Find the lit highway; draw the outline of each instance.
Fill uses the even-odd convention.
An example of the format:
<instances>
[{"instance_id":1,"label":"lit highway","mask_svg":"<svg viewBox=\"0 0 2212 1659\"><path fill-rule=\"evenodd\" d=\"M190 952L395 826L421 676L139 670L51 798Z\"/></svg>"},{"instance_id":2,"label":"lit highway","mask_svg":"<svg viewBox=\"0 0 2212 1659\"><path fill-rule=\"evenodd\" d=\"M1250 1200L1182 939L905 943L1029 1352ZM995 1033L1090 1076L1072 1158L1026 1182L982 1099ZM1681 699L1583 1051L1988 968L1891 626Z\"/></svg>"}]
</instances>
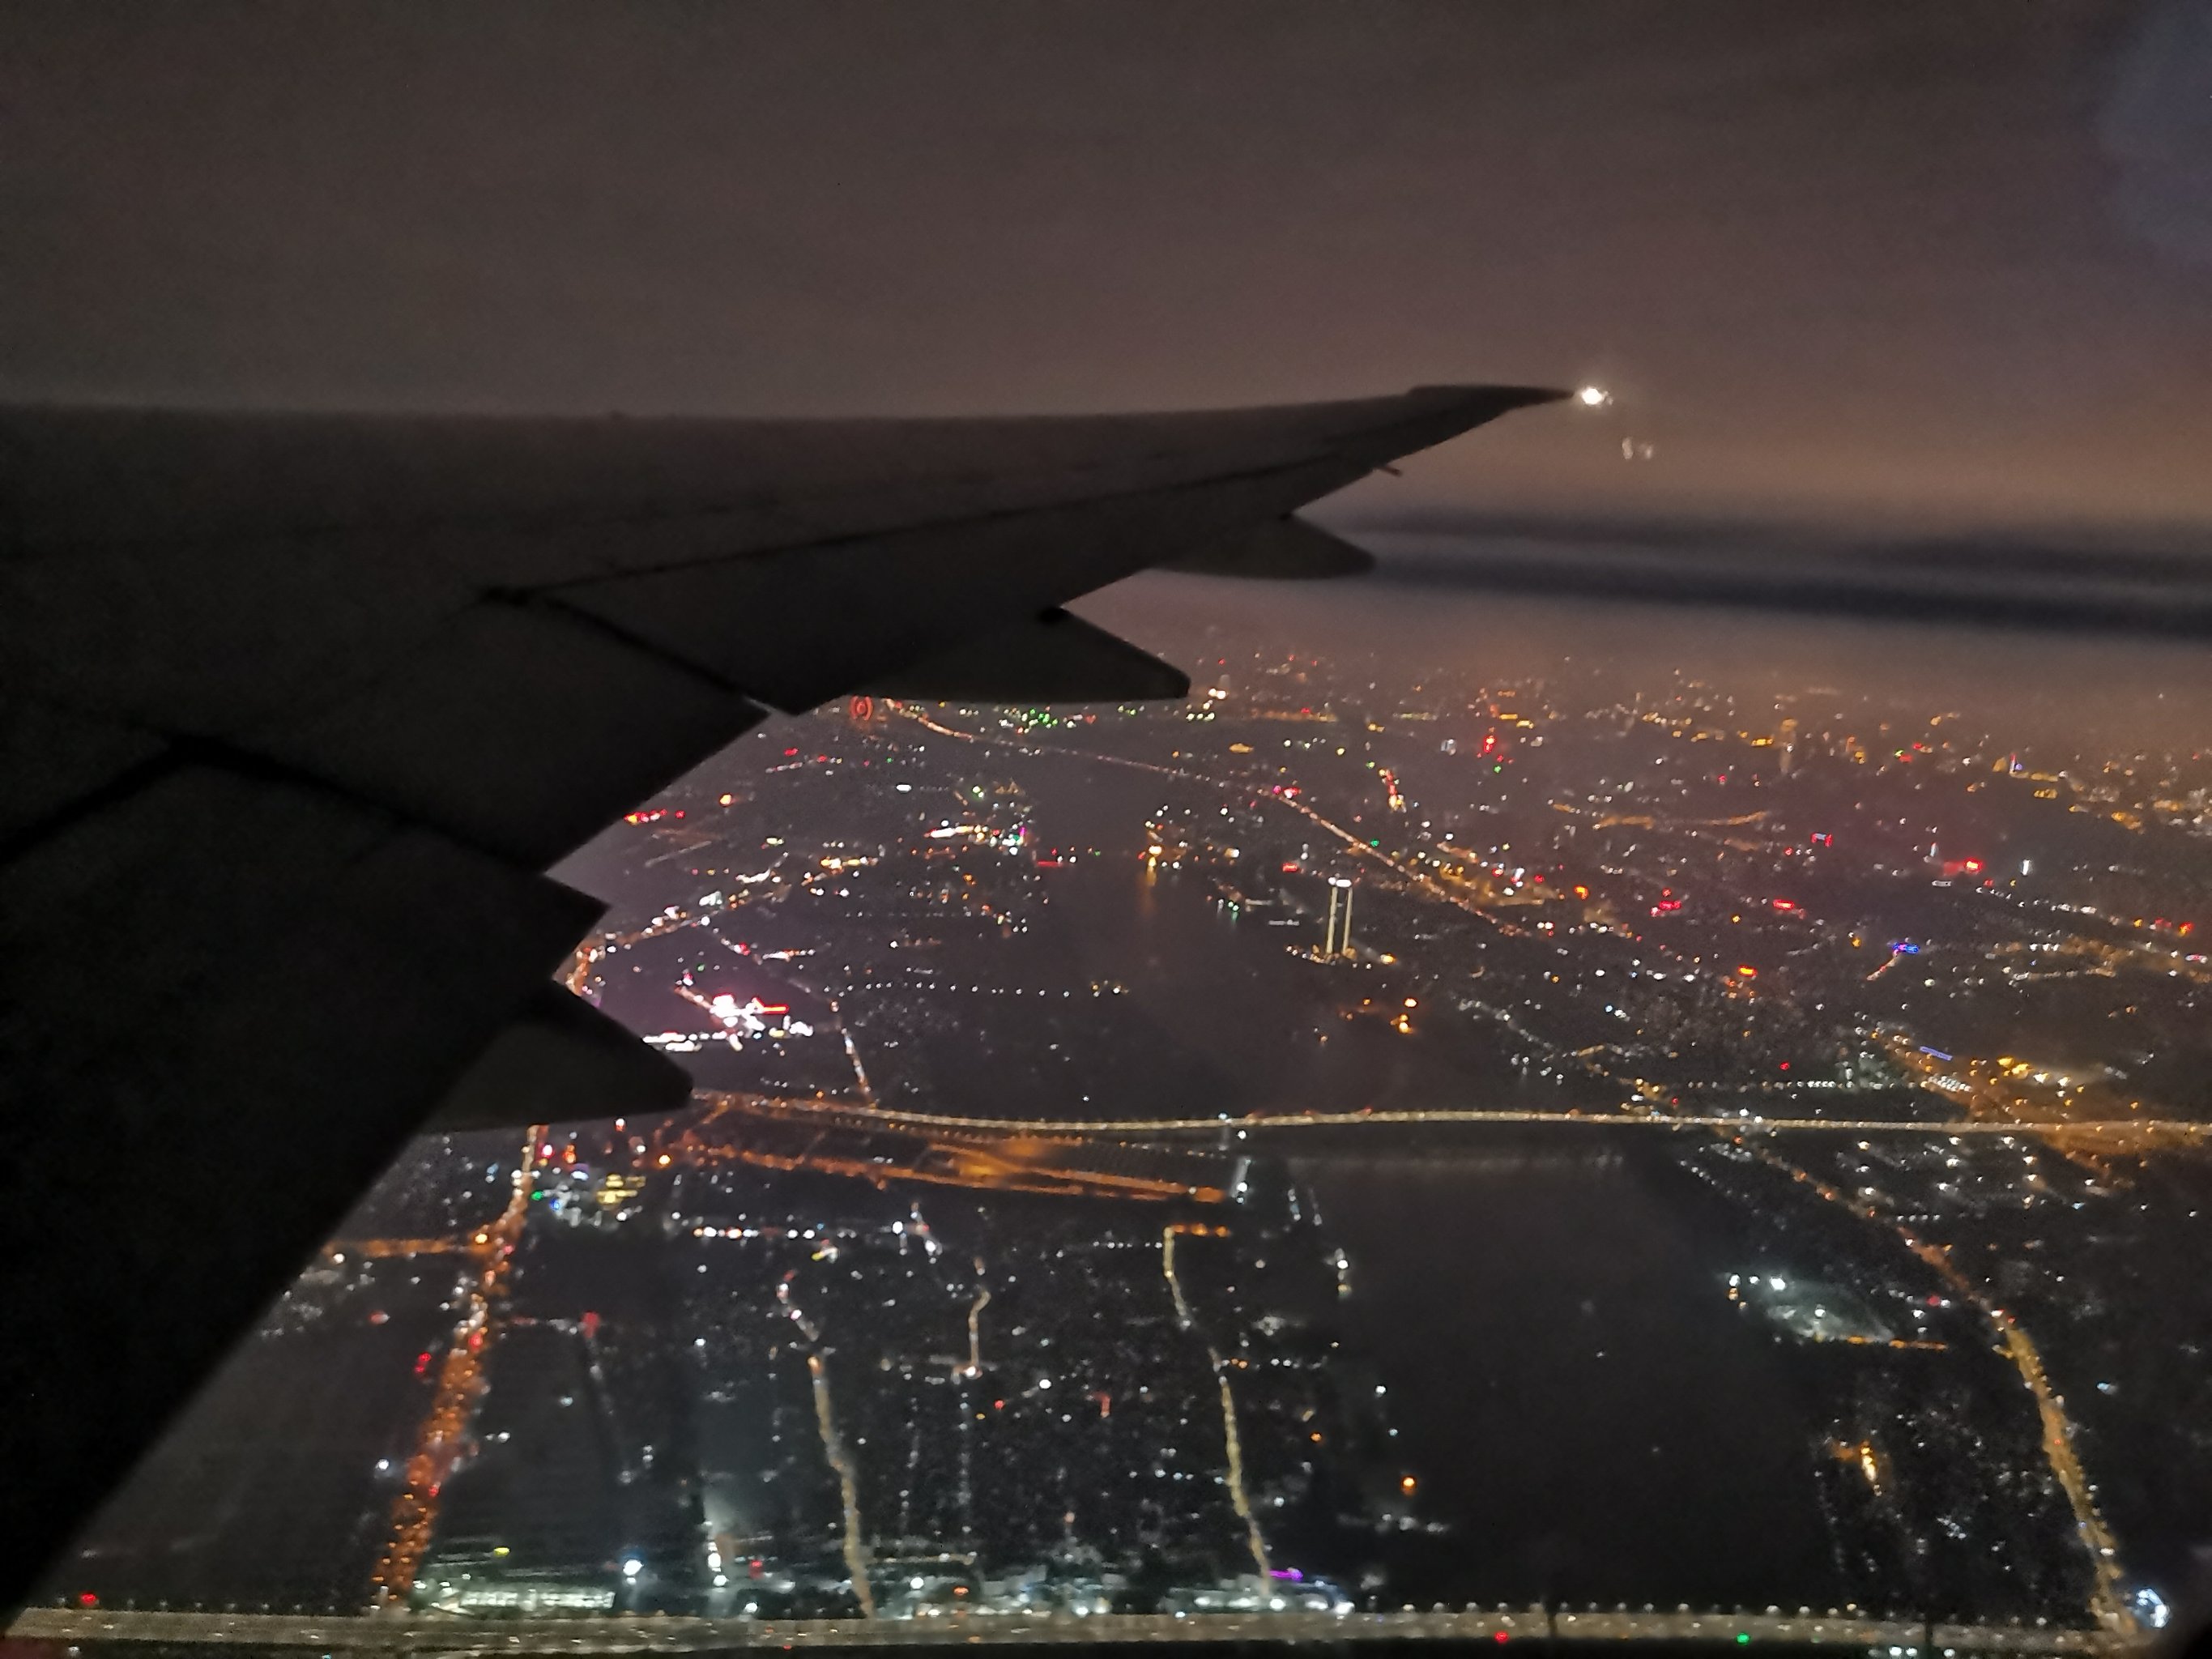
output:
<instances>
[{"instance_id":1,"label":"lit highway","mask_svg":"<svg viewBox=\"0 0 2212 1659\"><path fill-rule=\"evenodd\" d=\"M1601 1130L1628 1128L1711 1130L1734 1134L1810 1133L2009 1138L2059 1129L2070 1138L2111 1136L2114 1151L2161 1139L2170 1144L2201 1144L2212 1136L2212 1124L2167 1119L2085 1120L2057 1124L2010 1120L1976 1119L1938 1121L1654 1113L1642 1108L1613 1115L1477 1109L1391 1109L1198 1118L1077 1120L1004 1118L922 1113L831 1101L748 1097L755 1107L921 1133L952 1131L1059 1139L1253 1134L1401 1127L1540 1126ZM703 1091L696 1098L716 1103L725 1097Z\"/></svg>"},{"instance_id":2,"label":"lit highway","mask_svg":"<svg viewBox=\"0 0 2212 1659\"><path fill-rule=\"evenodd\" d=\"M371 1579L377 1605L404 1601L434 1534L441 1488L461 1455L466 1430L487 1386L483 1372L486 1349L495 1339L512 1257L526 1221L532 1178L544 1126L532 1126L516 1164L508 1201L497 1218L472 1236L470 1247L481 1264L439 1372L431 1405L417 1432L416 1449L408 1462L404 1486L392 1506L389 1541Z\"/></svg>"},{"instance_id":3,"label":"lit highway","mask_svg":"<svg viewBox=\"0 0 2212 1659\"><path fill-rule=\"evenodd\" d=\"M1895 1033L1883 1033L1880 1039L1893 1064L1934 1092L1963 1104L1976 1122L2035 1133L2051 1146L2096 1168L2095 1155L2143 1151L2202 1139L2208 1127L2137 1117L2142 1102L2127 1102L2131 1116L2116 1119L2084 1113L2079 1089L2045 1090L2040 1100L2020 1088L2015 1077L2030 1070L2024 1063L1971 1060L1938 1054ZM2125 1133L2131 1125L2140 1133Z\"/></svg>"},{"instance_id":4,"label":"lit highway","mask_svg":"<svg viewBox=\"0 0 2212 1659\"><path fill-rule=\"evenodd\" d=\"M836 1423L820 1331L792 1299L787 1279L778 1289L778 1300L805 1339L805 1352L812 1402L823 1454L837 1480L841 1496L842 1547L863 1617L872 1620L876 1611L868 1570L869 1562L865 1525L860 1506L856 1472Z\"/></svg>"},{"instance_id":5,"label":"lit highway","mask_svg":"<svg viewBox=\"0 0 2212 1659\"><path fill-rule=\"evenodd\" d=\"M1176 1240L1183 1234L1206 1236L1214 1231L1201 1224L1170 1224L1162 1232L1162 1270L1181 1326L1201 1340L1217 1385L1223 1425L1227 1485L1233 1507L1243 1528L1248 1547L1256 1572L1263 1577L1270 1573L1271 1565L1266 1544L1249 1495L1236 1403L1228 1368L1219 1351L1203 1331L1188 1300L1176 1270Z\"/></svg>"},{"instance_id":6,"label":"lit highway","mask_svg":"<svg viewBox=\"0 0 2212 1659\"><path fill-rule=\"evenodd\" d=\"M1219 1185L1084 1166L1086 1161L1066 1155L1082 1139L1048 1133L1049 1125L981 1133L962 1123L933 1133L926 1120L870 1103L842 1104L811 1099L787 1100L702 1092L693 1097L713 1108L710 1116L669 1139L661 1161L702 1168L734 1162L775 1170L806 1170L880 1183L893 1179L930 1184L1057 1195L1218 1204L1227 1196ZM795 1122L817 1130L896 1134L920 1144L889 1148L879 1142L817 1133L782 1151L748 1143L746 1128Z\"/></svg>"},{"instance_id":7,"label":"lit highway","mask_svg":"<svg viewBox=\"0 0 2212 1659\"><path fill-rule=\"evenodd\" d=\"M352 1238L333 1242L325 1251L334 1264L341 1264L352 1256L367 1260L402 1259L427 1255L467 1253L484 1247L481 1235L475 1241L453 1235L429 1237L371 1237Z\"/></svg>"},{"instance_id":8,"label":"lit highway","mask_svg":"<svg viewBox=\"0 0 2212 1659\"><path fill-rule=\"evenodd\" d=\"M2106 1630L2132 1635L2136 1623L2123 1598L2123 1573L2115 1538L2102 1515L2094 1487L2074 1447L2074 1428L2046 1375L2037 1345L2009 1312L1995 1304L1954 1264L1947 1248L1923 1239L1910 1228L1802 1170L1784 1164L1797 1181L1807 1184L1825 1201L1843 1206L1870 1223L1892 1228L1905 1248L1937 1274L1955 1296L1978 1310L1992 1328L1996 1346L2015 1370L2038 1409L2044 1455L2072 1511L2076 1534L2088 1559L2094 1587L2089 1598L2090 1611Z\"/></svg>"}]
</instances>

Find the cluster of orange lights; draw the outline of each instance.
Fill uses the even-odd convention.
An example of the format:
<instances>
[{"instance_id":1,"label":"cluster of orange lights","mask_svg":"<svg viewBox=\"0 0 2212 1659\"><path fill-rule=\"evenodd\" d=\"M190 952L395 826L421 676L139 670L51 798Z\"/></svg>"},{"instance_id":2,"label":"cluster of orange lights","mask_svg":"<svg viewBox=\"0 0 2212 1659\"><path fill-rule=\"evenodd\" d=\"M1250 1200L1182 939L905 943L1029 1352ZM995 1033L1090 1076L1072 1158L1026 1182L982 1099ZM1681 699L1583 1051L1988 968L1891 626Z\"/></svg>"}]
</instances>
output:
<instances>
[{"instance_id":1,"label":"cluster of orange lights","mask_svg":"<svg viewBox=\"0 0 2212 1659\"><path fill-rule=\"evenodd\" d=\"M434 1528L440 1491L463 1452L463 1435L486 1386L483 1365L488 1337L496 1333L491 1317L509 1271L512 1249L526 1218L529 1175L537 1160L535 1146L525 1146L512 1196L497 1220L472 1236L472 1244L483 1255L483 1264L470 1307L441 1366L431 1407L418 1432L416 1449L407 1466L405 1486L393 1504L392 1535L372 1577L380 1600L405 1595L412 1588ZM418 1358L417 1375L426 1372L432 1355L427 1351ZM532 1128L532 1142L544 1132Z\"/></svg>"}]
</instances>

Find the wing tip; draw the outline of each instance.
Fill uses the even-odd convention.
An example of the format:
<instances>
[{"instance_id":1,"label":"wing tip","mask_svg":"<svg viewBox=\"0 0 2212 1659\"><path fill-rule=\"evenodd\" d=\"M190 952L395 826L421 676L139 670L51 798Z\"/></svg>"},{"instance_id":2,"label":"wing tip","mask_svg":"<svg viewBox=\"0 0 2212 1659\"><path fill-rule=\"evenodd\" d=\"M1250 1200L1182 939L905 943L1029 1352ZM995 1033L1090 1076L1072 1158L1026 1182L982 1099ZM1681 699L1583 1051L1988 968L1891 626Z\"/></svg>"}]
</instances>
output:
<instances>
[{"instance_id":1,"label":"wing tip","mask_svg":"<svg viewBox=\"0 0 2212 1659\"><path fill-rule=\"evenodd\" d=\"M1466 383L1434 383L1413 386L1404 394L1407 398L1453 404L1471 404L1502 413L1521 408L1569 400L1574 394L1571 390L1534 386Z\"/></svg>"},{"instance_id":2,"label":"wing tip","mask_svg":"<svg viewBox=\"0 0 2212 1659\"><path fill-rule=\"evenodd\" d=\"M1566 400L1573 394L1559 389L1522 385L1443 384L1413 387L1396 398L1363 406L1357 423L1340 432L1338 452L1346 459L1369 469L1432 447L1522 408Z\"/></svg>"}]
</instances>

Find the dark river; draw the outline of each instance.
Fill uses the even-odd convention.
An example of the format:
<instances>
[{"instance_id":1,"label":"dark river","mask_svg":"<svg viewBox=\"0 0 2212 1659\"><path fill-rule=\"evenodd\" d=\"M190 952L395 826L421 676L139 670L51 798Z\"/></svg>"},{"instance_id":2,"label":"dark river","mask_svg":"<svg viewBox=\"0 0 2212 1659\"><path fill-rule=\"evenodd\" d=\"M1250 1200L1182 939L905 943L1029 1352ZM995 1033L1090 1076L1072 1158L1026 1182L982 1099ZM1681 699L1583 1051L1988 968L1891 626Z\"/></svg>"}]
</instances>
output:
<instances>
[{"instance_id":1,"label":"dark river","mask_svg":"<svg viewBox=\"0 0 2212 1659\"><path fill-rule=\"evenodd\" d=\"M1354 1294L1339 1306L1346 1339L1379 1364L1407 1469L1418 1475L1423 1514L1449 1524L1445 1535L1393 1540L1394 1580L1428 1598L1486 1601L1545 1597L1728 1606L1828 1606L1843 1599L1811 1477L1818 1431L1769 1336L1735 1316L1719 1287L1737 1261L1741 1227L1660 1144L1636 1135L1535 1130L1425 1156L1378 1137L1375 1154L1298 1163L1295 1173L1319 1201L1328 1237L1350 1255ZM1021 763L1046 838L1098 844L1109 854L1054 881L1042 946L1067 955L1071 971L1125 980L1163 1054L1174 1055L1147 1103L1153 1113L1559 1102L1511 1074L1464 1020L1404 1036L1377 1019L1343 1018L1340 1007L1376 994L1290 954L1299 930L1266 926L1267 911L1231 915L1202 873L1146 874L1137 855L1145 812L1176 799L1172 783L1066 761Z\"/></svg>"},{"instance_id":2,"label":"dark river","mask_svg":"<svg viewBox=\"0 0 2212 1659\"><path fill-rule=\"evenodd\" d=\"M1380 1361L1408 1468L1422 1480L1425 1511L1450 1522L1452 1534L1425 1552L1418 1577L1446 1599L1593 1598L1714 1606L1828 1605L1841 1598L1811 1480L1814 1431L1769 1338L1736 1316L1717 1288L1729 1261L1725 1226L1699 1230L1710 1199L1650 1147L1624 1136L1616 1155L1583 1146L1303 1166L1331 1235L1351 1256L1355 1293L1340 1308L1348 1336Z\"/></svg>"}]
</instances>

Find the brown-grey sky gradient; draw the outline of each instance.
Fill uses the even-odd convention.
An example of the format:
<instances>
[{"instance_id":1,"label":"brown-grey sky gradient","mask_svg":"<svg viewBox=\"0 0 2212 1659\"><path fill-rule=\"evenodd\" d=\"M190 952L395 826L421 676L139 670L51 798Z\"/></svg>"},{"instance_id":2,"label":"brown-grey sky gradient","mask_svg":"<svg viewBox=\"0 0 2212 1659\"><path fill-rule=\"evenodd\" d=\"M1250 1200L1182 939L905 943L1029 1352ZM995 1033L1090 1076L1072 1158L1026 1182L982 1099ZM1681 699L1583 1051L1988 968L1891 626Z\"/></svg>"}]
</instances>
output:
<instances>
[{"instance_id":1,"label":"brown-grey sky gradient","mask_svg":"<svg viewBox=\"0 0 2212 1659\"><path fill-rule=\"evenodd\" d=\"M1612 385L1613 410L1524 414L1363 489L1356 510L1807 520L1830 527L2115 529L2169 539L2212 530L2212 13L2197 0L1771 4L1545 3L858 4L112 5L73 0L0 15L0 395L312 405L805 414L1091 410L1302 399L1467 378Z\"/></svg>"}]
</instances>

